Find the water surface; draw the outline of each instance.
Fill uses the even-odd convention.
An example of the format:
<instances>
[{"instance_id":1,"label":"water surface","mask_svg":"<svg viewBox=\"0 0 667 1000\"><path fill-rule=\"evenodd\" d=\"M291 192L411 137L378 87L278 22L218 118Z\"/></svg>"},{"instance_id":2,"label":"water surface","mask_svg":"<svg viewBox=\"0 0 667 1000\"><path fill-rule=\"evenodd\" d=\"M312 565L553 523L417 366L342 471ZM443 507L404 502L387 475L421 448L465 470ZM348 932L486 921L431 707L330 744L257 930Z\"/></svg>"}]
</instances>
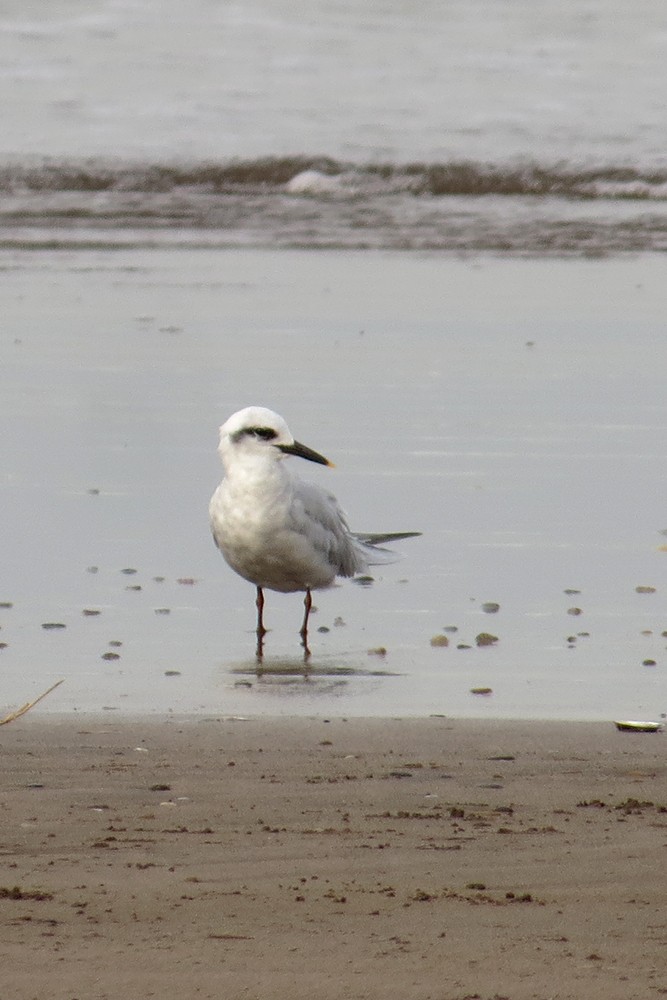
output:
<instances>
[{"instance_id":1,"label":"water surface","mask_svg":"<svg viewBox=\"0 0 667 1000\"><path fill-rule=\"evenodd\" d=\"M664 252L667 232L664 96L667 79L667 21L661 0L541 5L522 0L406 4L276 0L224 3L111 0L11 3L0 17L0 85L5 92L0 158L2 504L0 651L2 701L15 706L64 676L46 710L398 713L600 718L656 715L665 710L664 531ZM423 537L403 544L404 561L378 571L370 587L349 583L319 596L311 668L305 675L297 643L300 597L269 596L266 671L255 674L252 588L229 572L209 539L205 507L221 473L215 452L218 425L235 409L255 401L279 410L299 438L336 461L337 470L302 470L336 492L358 530L423 530ZM481 631L499 637L490 647L475 645ZM430 646L443 633L450 646Z\"/></svg>"},{"instance_id":2,"label":"water surface","mask_svg":"<svg viewBox=\"0 0 667 1000\"><path fill-rule=\"evenodd\" d=\"M253 0L218 4L196 0L186 6L161 0L68 0L57 5L37 0L28 4L6 3L0 22L0 85L6 90L0 151L0 242L11 247L190 246L391 249L562 255L589 255L665 249L667 237L664 96L667 83L667 21L662 0L610 5L606 0L539 5L526 0L453 0L447 3L383 0L372 5L315 0L307 8L290 0Z\"/></svg>"}]
</instances>

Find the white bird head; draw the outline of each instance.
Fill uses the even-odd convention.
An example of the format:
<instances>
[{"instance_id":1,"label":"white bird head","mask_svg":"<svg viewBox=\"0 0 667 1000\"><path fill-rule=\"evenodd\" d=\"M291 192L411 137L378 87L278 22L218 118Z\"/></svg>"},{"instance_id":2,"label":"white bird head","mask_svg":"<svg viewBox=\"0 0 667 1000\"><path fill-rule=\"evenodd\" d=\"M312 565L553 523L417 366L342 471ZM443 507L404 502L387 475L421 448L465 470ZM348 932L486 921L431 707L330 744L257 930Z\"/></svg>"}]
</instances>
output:
<instances>
[{"instance_id":1,"label":"white bird head","mask_svg":"<svg viewBox=\"0 0 667 1000\"><path fill-rule=\"evenodd\" d=\"M330 462L320 454L294 440L284 418L266 407L251 406L236 412L221 426L219 451L223 464L228 471L236 461L248 461L254 458L260 460L278 461L290 455L295 455L316 463L331 466Z\"/></svg>"}]
</instances>

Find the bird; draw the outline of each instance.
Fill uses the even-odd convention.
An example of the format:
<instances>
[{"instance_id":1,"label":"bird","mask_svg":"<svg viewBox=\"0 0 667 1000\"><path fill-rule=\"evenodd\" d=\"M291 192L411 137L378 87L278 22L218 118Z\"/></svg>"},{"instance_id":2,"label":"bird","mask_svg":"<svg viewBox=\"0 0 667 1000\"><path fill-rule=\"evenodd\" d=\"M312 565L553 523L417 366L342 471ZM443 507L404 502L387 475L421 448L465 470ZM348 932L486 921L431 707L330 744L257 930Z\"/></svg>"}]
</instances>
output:
<instances>
[{"instance_id":1,"label":"bird","mask_svg":"<svg viewBox=\"0 0 667 1000\"><path fill-rule=\"evenodd\" d=\"M288 458L296 457L331 468L334 464L319 453L295 440L285 420L272 410L261 406L248 406L232 414L220 428L219 452L225 475L212 496L209 507L210 525L214 541L229 566L240 576L255 585L257 617L257 660L263 657L264 623L264 589L285 593L304 591L304 614L300 635L306 659L310 656L308 626L313 591L330 587L337 577L352 577L367 570L369 566L394 561L397 557L392 551L381 547L383 543L418 536L421 532L375 533L353 533L335 496L318 485L301 479L289 468Z\"/></svg>"}]
</instances>

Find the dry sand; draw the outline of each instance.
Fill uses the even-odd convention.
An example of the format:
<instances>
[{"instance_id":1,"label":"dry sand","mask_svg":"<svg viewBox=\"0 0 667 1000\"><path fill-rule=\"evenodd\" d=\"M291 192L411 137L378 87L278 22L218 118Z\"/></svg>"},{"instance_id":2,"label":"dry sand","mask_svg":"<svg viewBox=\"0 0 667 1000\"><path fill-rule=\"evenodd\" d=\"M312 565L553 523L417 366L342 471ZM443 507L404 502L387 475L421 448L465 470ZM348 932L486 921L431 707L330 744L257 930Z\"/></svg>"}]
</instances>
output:
<instances>
[{"instance_id":1,"label":"dry sand","mask_svg":"<svg viewBox=\"0 0 667 1000\"><path fill-rule=\"evenodd\" d=\"M433 1000L559 998L622 1000L667 995L667 777L664 735L619 734L609 725L422 720L224 719L46 719L36 712L0 730L2 761L1 995L3 1000L129 998L360 998Z\"/></svg>"}]
</instances>

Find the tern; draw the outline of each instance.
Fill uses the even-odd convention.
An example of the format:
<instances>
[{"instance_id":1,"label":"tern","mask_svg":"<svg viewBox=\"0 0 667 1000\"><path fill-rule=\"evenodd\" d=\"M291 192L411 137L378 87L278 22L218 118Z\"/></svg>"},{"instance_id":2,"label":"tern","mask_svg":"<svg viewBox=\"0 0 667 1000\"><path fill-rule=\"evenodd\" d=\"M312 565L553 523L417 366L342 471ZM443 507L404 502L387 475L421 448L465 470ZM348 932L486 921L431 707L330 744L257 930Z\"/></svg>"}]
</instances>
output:
<instances>
[{"instance_id":1,"label":"tern","mask_svg":"<svg viewBox=\"0 0 667 1000\"><path fill-rule=\"evenodd\" d=\"M311 655L308 645L308 624L312 603L312 591L329 587L337 577L350 577L366 571L369 566L393 561L396 557L391 551L380 547L385 542L419 536L419 532L376 534L352 533L335 496L319 486L300 479L289 467L286 458L294 456L332 468L332 463L322 455L295 440L283 418L266 407L250 406L231 415L220 429L219 453L226 474L211 499L209 509L211 529L215 543L231 569L256 586L257 628L257 659L262 661L264 628L264 588L284 593L305 591L303 620L300 633L306 659Z\"/></svg>"}]
</instances>

